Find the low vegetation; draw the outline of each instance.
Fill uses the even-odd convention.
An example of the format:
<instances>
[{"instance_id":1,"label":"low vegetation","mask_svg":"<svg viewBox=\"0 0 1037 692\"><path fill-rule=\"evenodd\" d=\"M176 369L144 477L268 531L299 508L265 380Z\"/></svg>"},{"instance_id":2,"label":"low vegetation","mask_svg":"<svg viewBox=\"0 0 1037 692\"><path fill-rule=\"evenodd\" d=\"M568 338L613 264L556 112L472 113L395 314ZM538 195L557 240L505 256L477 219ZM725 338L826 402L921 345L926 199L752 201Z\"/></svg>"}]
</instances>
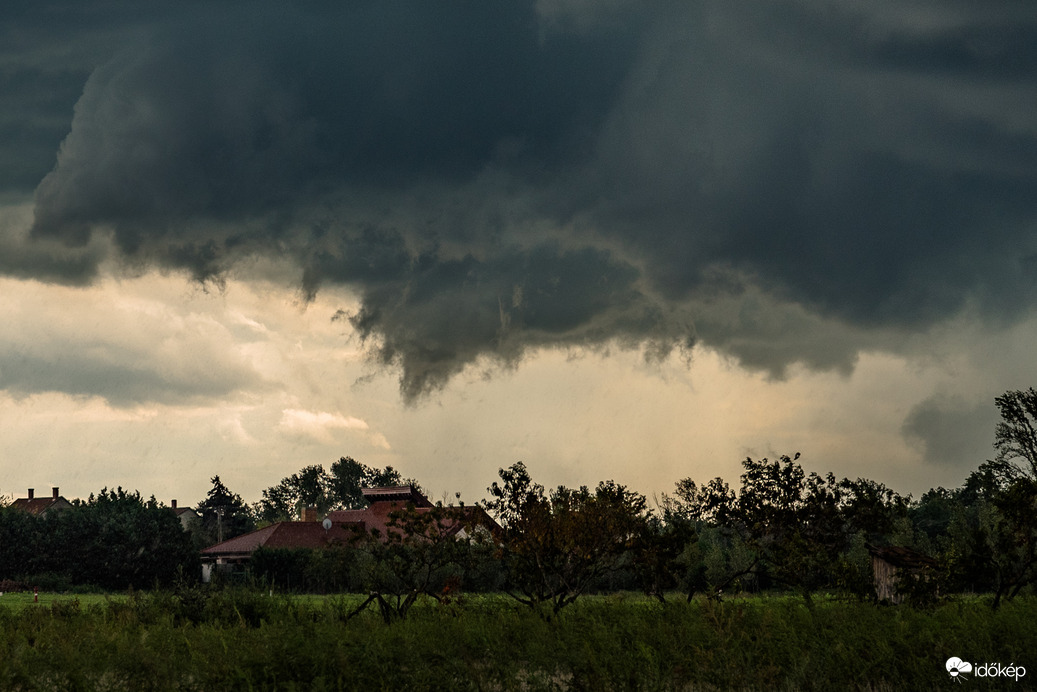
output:
<instances>
[{"instance_id":1,"label":"low vegetation","mask_svg":"<svg viewBox=\"0 0 1037 692\"><path fill-rule=\"evenodd\" d=\"M809 609L800 597L760 596L721 601L670 599L666 603L629 593L583 598L549 621L507 597L490 595L416 605L410 617L386 627L374 611L348 619L360 596L293 597L250 590L229 589L193 593L153 592L88 604L76 597L17 608L0 607L0 688L5 690L96 689L114 690L363 689L553 690L672 689L927 689L950 684L944 664L949 657L1027 665L1037 636L1037 600L1022 597L995 611L981 598L956 599L932 608L892 607L819 597Z\"/></svg>"}]
</instances>

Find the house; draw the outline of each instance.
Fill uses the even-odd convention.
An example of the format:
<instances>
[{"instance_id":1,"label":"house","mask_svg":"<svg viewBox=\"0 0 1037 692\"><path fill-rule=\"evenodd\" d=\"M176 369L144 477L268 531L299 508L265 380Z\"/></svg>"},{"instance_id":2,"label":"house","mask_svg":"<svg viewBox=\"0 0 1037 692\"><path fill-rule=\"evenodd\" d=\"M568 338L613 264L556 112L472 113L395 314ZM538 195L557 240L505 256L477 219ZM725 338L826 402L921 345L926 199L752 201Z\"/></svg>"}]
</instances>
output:
<instances>
[{"instance_id":1,"label":"house","mask_svg":"<svg viewBox=\"0 0 1037 692\"><path fill-rule=\"evenodd\" d=\"M924 581L928 580L938 565L937 561L930 557L908 548L895 546L879 547L868 545L867 548L871 556L874 584L878 600L894 604L902 603L907 596L899 587L905 578Z\"/></svg>"},{"instance_id":2,"label":"house","mask_svg":"<svg viewBox=\"0 0 1037 692\"><path fill-rule=\"evenodd\" d=\"M172 499L170 508L180 521L183 529L188 530L191 523L196 521L200 521L201 519L200 515L193 509L189 507L183 508L177 506L177 499Z\"/></svg>"},{"instance_id":3,"label":"house","mask_svg":"<svg viewBox=\"0 0 1037 692\"><path fill-rule=\"evenodd\" d=\"M334 522L350 523L362 526L364 532L385 539L393 529L390 525L393 513L410 506L418 515L433 511L433 504L413 486L397 486L395 487L361 488L362 495L369 504L365 509L330 511L328 517ZM488 535L493 535L500 531L500 527L481 507L454 508L463 515L464 519L447 518L444 523L447 532L459 539L468 538L471 531Z\"/></svg>"},{"instance_id":4,"label":"house","mask_svg":"<svg viewBox=\"0 0 1037 692\"><path fill-rule=\"evenodd\" d=\"M391 526L392 514L409 506L419 515L431 512L434 508L431 502L413 486L362 488L363 497L370 504L364 509L331 511L322 522L318 522L318 514L314 508L303 508L300 521L280 522L208 547L201 551L203 566L203 580L208 582L214 569L229 570L248 562L253 552L260 547L269 548L320 549L354 544L360 539L371 536L385 541L392 531L400 531ZM447 534L459 539L469 538L469 532L492 535L501 529L481 507L461 508L466 520L448 519L443 522Z\"/></svg>"},{"instance_id":5,"label":"house","mask_svg":"<svg viewBox=\"0 0 1037 692\"><path fill-rule=\"evenodd\" d=\"M60 496L58 487L52 487L52 497L39 498L35 497L33 488L28 488L28 497L14 500L10 506L14 509L24 511L36 516L47 516L47 514L57 512L71 508L72 506L66 499Z\"/></svg>"},{"instance_id":6,"label":"house","mask_svg":"<svg viewBox=\"0 0 1037 692\"><path fill-rule=\"evenodd\" d=\"M327 518L324 522L308 521L279 522L216 544L201 551L203 582L210 582L213 570L232 571L246 564L251 558L253 552L259 548L318 549L349 545L357 539L361 531L358 527L347 524L330 522Z\"/></svg>"}]
</instances>

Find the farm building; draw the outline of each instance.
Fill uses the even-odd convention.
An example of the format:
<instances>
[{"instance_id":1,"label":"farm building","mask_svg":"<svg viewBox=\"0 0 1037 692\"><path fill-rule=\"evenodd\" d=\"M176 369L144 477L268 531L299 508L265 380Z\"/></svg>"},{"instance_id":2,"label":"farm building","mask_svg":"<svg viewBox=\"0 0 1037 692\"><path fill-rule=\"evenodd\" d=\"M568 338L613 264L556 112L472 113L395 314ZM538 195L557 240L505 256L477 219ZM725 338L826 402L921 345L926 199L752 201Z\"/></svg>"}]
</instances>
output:
<instances>
[{"instance_id":1,"label":"farm building","mask_svg":"<svg viewBox=\"0 0 1037 692\"><path fill-rule=\"evenodd\" d=\"M904 600L906 595L899 587L905 578L927 580L937 565L936 561L928 556L908 548L895 546L878 547L867 545L870 554L876 595L879 601L898 604Z\"/></svg>"}]
</instances>

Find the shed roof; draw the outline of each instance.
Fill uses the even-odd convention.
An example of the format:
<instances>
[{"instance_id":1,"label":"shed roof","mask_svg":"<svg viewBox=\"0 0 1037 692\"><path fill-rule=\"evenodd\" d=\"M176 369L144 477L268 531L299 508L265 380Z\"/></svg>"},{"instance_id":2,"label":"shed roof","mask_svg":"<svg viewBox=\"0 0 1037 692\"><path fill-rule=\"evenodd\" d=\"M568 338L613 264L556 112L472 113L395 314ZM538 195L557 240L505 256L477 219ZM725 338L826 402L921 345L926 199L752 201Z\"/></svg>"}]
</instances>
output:
<instances>
[{"instance_id":1,"label":"shed roof","mask_svg":"<svg viewBox=\"0 0 1037 692\"><path fill-rule=\"evenodd\" d=\"M871 555L884 561L895 567L909 569L917 569L937 566L937 560L909 548L901 546L891 546L879 547L868 545L868 550Z\"/></svg>"}]
</instances>

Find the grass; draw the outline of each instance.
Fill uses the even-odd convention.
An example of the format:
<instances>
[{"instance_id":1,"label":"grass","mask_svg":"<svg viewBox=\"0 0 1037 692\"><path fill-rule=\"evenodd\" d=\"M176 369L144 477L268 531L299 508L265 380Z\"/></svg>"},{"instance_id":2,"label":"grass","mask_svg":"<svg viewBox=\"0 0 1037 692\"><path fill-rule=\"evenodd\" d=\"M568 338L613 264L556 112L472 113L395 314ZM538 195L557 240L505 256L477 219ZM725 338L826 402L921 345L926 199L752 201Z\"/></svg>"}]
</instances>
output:
<instances>
[{"instance_id":1,"label":"grass","mask_svg":"<svg viewBox=\"0 0 1037 692\"><path fill-rule=\"evenodd\" d=\"M137 594L132 597L74 596L10 607L6 593L0 600L0 690L96 689L119 690L374 690L391 689L528 690L929 689L951 684L942 664L953 655L969 661L1012 663L1037 671L1037 599L1016 600L995 612L979 598L953 601L928 609L889 607L821 598L809 609L801 599L772 597L660 604L637 596L619 595L584 598L549 622L502 596L472 596L446 606L428 602L415 607L407 620L387 627L373 610L346 622L345 615L361 600L358 596L296 597L228 590L190 608L171 594Z\"/></svg>"},{"instance_id":2,"label":"grass","mask_svg":"<svg viewBox=\"0 0 1037 692\"><path fill-rule=\"evenodd\" d=\"M66 594L46 592L41 592L37 595L30 591L23 591L19 592L4 592L0 599L0 608L5 608L17 612L34 605L49 607L55 603L70 603L77 600L81 607L88 607L102 605L109 601L124 601L129 597L125 594L102 594L98 593L82 594Z\"/></svg>"}]
</instances>

